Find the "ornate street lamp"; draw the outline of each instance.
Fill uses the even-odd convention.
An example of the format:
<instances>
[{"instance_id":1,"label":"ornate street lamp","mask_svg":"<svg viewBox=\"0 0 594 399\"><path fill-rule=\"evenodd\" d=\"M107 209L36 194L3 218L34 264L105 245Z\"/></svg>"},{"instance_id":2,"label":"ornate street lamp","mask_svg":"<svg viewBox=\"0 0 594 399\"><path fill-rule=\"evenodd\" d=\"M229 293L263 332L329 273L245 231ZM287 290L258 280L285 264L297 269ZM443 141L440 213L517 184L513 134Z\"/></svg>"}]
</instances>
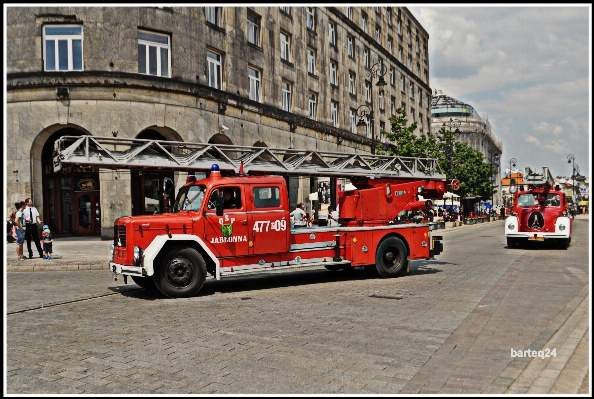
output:
<instances>
[{"instance_id":1,"label":"ornate street lamp","mask_svg":"<svg viewBox=\"0 0 594 399\"><path fill-rule=\"evenodd\" d=\"M367 125L363 118L363 117L367 117L369 122L371 126L371 154L375 154L376 146L375 136L374 129L375 122L374 121L374 116L373 107L368 105L363 104L357 108L357 115L360 119L356 126L365 126ZM381 87L387 85L383 77L387 73L387 68L380 62L375 63L368 72L367 70L367 76L373 80L373 78L379 78L375 86ZM371 93L371 97L373 101L373 93Z\"/></svg>"},{"instance_id":2,"label":"ornate street lamp","mask_svg":"<svg viewBox=\"0 0 594 399\"><path fill-rule=\"evenodd\" d=\"M454 178L453 167L453 155L454 139L450 134L449 143L450 169L450 179L452 182ZM449 127L450 133L459 133L459 128L461 125L461 121L451 118L446 123ZM448 187L452 189L451 194L452 194L451 199L451 212L453 211L454 203L453 205L454 200L453 189L452 184Z\"/></svg>"},{"instance_id":3,"label":"ornate street lamp","mask_svg":"<svg viewBox=\"0 0 594 399\"><path fill-rule=\"evenodd\" d=\"M576 171L575 164L575 157L571 154L567 155L568 163L571 163L572 165L572 194L573 198L572 199L575 204L575 169Z\"/></svg>"},{"instance_id":4,"label":"ornate street lamp","mask_svg":"<svg viewBox=\"0 0 594 399\"><path fill-rule=\"evenodd\" d=\"M514 168L516 165L517 160L515 158L511 158L509 162L510 162L509 174L510 178L511 179L512 169L512 164ZM510 185L511 183L511 181L510 180Z\"/></svg>"}]
</instances>

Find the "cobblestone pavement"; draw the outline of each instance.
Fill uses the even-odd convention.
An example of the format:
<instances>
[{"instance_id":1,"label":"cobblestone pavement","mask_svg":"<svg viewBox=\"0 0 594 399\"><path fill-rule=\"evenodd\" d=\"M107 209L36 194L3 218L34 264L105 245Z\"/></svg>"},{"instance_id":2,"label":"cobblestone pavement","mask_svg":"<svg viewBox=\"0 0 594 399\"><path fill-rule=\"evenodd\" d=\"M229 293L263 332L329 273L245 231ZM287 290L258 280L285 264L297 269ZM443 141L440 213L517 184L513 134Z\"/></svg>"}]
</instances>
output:
<instances>
[{"instance_id":1,"label":"cobblestone pavement","mask_svg":"<svg viewBox=\"0 0 594 399\"><path fill-rule=\"evenodd\" d=\"M576 219L572 244L568 250L539 248L507 249L501 221L443 231L445 251L434 261L413 262L410 274L396 279L374 279L357 269L350 273L335 273L315 268L289 273L222 280L208 280L198 296L186 299L171 299L113 279L106 270L59 271L34 273L6 272L6 347L5 394L469 394L521 394L534 393L589 394L589 279L589 218ZM557 357L511 357L511 350L556 350ZM84 240L78 244L87 257L90 245L106 243Z\"/></svg>"}]
</instances>

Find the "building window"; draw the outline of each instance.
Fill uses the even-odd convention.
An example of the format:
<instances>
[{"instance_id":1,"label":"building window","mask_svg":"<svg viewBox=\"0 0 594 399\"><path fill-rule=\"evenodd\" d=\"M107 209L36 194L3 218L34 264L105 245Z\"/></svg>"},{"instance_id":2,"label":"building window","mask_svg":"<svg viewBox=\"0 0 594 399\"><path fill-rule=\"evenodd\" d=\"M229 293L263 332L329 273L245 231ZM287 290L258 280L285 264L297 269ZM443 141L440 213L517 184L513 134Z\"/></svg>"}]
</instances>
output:
<instances>
[{"instance_id":1,"label":"building window","mask_svg":"<svg viewBox=\"0 0 594 399\"><path fill-rule=\"evenodd\" d=\"M410 32L410 26L408 26L407 29L407 42L410 46L411 43Z\"/></svg>"},{"instance_id":2,"label":"building window","mask_svg":"<svg viewBox=\"0 0 594 399\"><path fill-rule=\"evenodd\" d=\"M420 112L418 122L418 127L421 133L422 131L423 133L423 116Z\"/></svg>"},{"instance_id":3,"label":"building window","mask_svg":"<svg viewBox=\"0 0 594 399\"><path fill-rule=\"evenodd\" d=\"M309 117L314 120L316 120L317 116L317 95L314 93L310 92L309 97Z\"/></svg>"},{"instance_id":4,"label":"building window","mask_svg":"<svg viewBox=\"0 0 594 399\"><path fill-rule=\"evenodd\" d=\"M412 59L411 55L408 55L407 60L407 66L409 70L412 70Z\"/></svg>"},{"instance_id":5,"label":"building window","mask_svg":"<svg viewBox=\"0 0 594 399\"><path fill-rule=\"evenodd\" d=\"M367 68L369 68L369 49L365 47L364 50L364 66Z\"/></svg>"},{"instance_id":6,"label":"building window","mask_svg":"<svg viewBox=\"0 0 594 399\"><path fill-rule=\"evenodd\" d=\"M391 55L392 53L392 38L390 37L388 37L388 50Z\"/></svg>"},{"instance_id":7,"label":"building window","mask_svg":"<svg viewBox=\"0 0 594 399\"><path fill-rule=\"evenodd\" d=\"M363 32L367 33L367 15L364 13L362 13L362 21L361 28L363 31Z\"/></svg>"},{"instance_id":8,"label":"building window","mask_svg":"<svg viewBox=\"0 0 594 399\"><path fill-rule=\"evenodd\" d=\"M416 65L416 75L419 76L420 76L420 65L418 62Z\"/></svg>"},{"instance_id":9,"label":"building window","mask_svg":"<svg viewBox=\"0 0 594 399\"><path fill-rule=\"evenodd\" d=\"M402 21L398 20L397 25L397 32L400 36L401 32L402 34L401 29L401 22Z\"/></svg>"},{"instance_id":10,"label":"building window","mask_svg":"<svg viewBox=\"0 0 594 399\"><path fill-rule=\"evenodd\" d=\"M353 72L349 72L349 93L354 95L355 93L355 83L356 77L354 73Z\"/></svg>"},{"instance_id":11,"label":"building window","mask_svg":"<svg viewBox=\"0 0 594 399\"><path fill-rule=\"evenodd\" d=\"M290 83L286 82L282 82L282 107L283 111L291 112L292 110L292 86Z\"/></svg>"},{"instance_id":12,"label":"building window","mask_svg":"<svg viewBox=\"0 0 594 399\"><path fill-rule=\"evenodd\" d=\"M410 98L413 99L414 99L414 84L411 82L409 85L409 90Z\"/></svg>"},{"instance_id":13,"label":"building window","mask_svg":"<svg viewBox=\"0 0 594 399\"><path fill-rule=\"evenodd\" d=\"M248 66L249 84L249 96L250 100L261 102L261 72L253 68L249 67Z\"/></svg>"},{"instance_id":14,"label":"building window","mask_svg":"<svg viewBox=\"0 0 594 399\"><path fill-rule=\"evenodd\" d=\"M308 68L308 73L315 75L316 69L315 71L316 58L316 54L314 49L308 48L307 51L307 58L308 62L307 66Z\"/></svg>"},{"instance_id":15,"label":"building window","mask_svg":"<svg viewBox=\"0 0 594 399\"><path fill-rule=\"evenodd\" d=\"M400 73L400 88L403 93L405 90L404 80L404 76L403 73Z\"/></svg>"},{"instance_id":16,"label":"building window","mask_svg":"<svg viewBox=\"0 0 594 399\"><path fill-rule=\"evenodd\" d=\"M389 76L390 81L390 85L393 86L395 85L395 69L392 67L390 67L390 78Z\"/></svg>"},{"instance_id":17,"label":"building window","mask_svg":"<svg viewBox=\"0 0 594 399\"><path fill-rule=\"evenodd\" d=\"M388 25L391 25L391 9L388 7L386 10L386 17Z\"/></svg>"},{"instance_id":18,"label":"building window","mask_svg":"<svg viewBox=\"0 0 594 399\"><path fill-rule=\"evenodd\" d=\"M428 83L428 74L426 68L424 71L424 82L427 83Z\"/></svg>"},{"instance_id":19,"label":"building window","mask_svg":"<svg viewBox=\"0 0 594 399\"><path fill-rule=\"evenodd\" d=\"M222 56L219 54L209 50L207 50L207 57L208 75L207 77L209 86L218 89L222 89Z\"/></svg>"},{"instance_id":20,"label":"building window","mask_svg":"<svg viewBox=\"0 0 594 399\"><path fill-rule=\"evenodd\" d=\"M371 83L367 81L365 83L365 101L369 103L371 103Z\"/></svg>"},{"instance_id":21,"label":"building window","mask_svg":"<svg viewBox=\"0 0 594 399\"><path fill-rule=\"evenodd\" d=\"M381 44L381 28L378 26L376 26L375 33L375 39L377 43Z\"/></svg>"},{"instance_id":22,"label":"building window","mask_svg":"<svg viewBox=\"0 0 594 399\"><path fill-rule=\"evenodd\" d=\"M138 72L141 74L170 77L170 59L169 55L170 47L170 37L167 35L152 33L144 31L138 31Z\"/></svg>"},{"instance_id":23,"label":"building window","mask_svg":"<svg viewBox=\"0 0 594 399\"><path fill-rule=\"evenodd\" d=\"M354 109L350 109L349 115L350 129L352 133L356 133L356 110Z\"/></svg>"},{"instance_id":24,"label":"building window","mask_svg":"<svg viewBox=\"0 0 594 399\"><path fill-rule=\"evenodd\" d=\"M328 25L329 31L329 43L332 45L336 45L336 24L332 21L330 21Z\"/></svg>"},{"instance_id":25,"label":"building window","mask_svg":"<svg viewBox=\"0 0 594 399\"><path fill-rule=\"evenodd\" d=\"M315 19L314 8L310 7L306 7L306 11L307 17L306 21L307 25L306 25L309 30L315 31Z\"/></svg>"},{"instance_id":26,"label":"building window","mask_svg":"<svg viewBox=\"0 0 594 399\"><path fill-rule=\"evenodd\" d=\"M206 21L219 27L222 27L222 7L205 7L205 13Z\"/></svg>"},{"instance_id":27,"label":"building window","mask_svg":"<svg viewBox=\"0 0 594 399\"><path fill-rule=\"evenodd\" d=\"M418 95L419 107L422 108L422 91L420 87L418 89Z\"/></svg>"},{"instance_id":28,"label":"building window","mask_svg":"<svg viewBox=\"0 0 594 399\"><path fill-rule=\"evenodd\" d=\"M281 59L286 61L290 61L290 48L291 40L290 36L282 32L280 33L281 49Z\"/></svg>"},{"instance_id":29,"label":"building window","mask_svg":"<svg viewBox=\"0 0 594 399\"><path fill-rule=\"evenodd\" d=\"M380 110L383 110L384 108L384 91L382 90L380 90L378 94L378 106Z\"/></svg>"},{"instance_id":30,"label":"building window","mask_svg":"<svg viewBox=\"0 0 594 399\"><path fill-rule=\"evenodd\" d=\"M419 41L418 36L415 41L416 54L417 53L419 53Z\"/></svg>"},{"instance_id":31,"label":"building window","mask_svg":"<svg viewBox=\"0 0 594 399\"><path fill-rule=\"evenodd\" d=\"M415 121L415 110L411 108L410 111L410 117L409 119L410 123L416 122Z\"/></svg>"},{"instance_id":32,"label":"building window","mask_svg":"<svg viewBox=\"0 0 594 399\"><path fill-rule=\"evenodd\" d=\"M390 111L392 116L396 115L395 101L396 101L395 97L393 96L392 95L390 102Z\"/></svg>"},{"instance_id":33,"label":"building window","mask_svg":"<svg viewBox=\"0 0 594 399\"><path fill-rule=\"evenodd\" d=\"M247 16L248 22L248 42L260 47L260 18L250 13L249 12Z\"/></svg>"},{"instance_id":34,"label":"building window","mask_svg":"<svg viewBox=\"0 0 594 399\"><path fill-rule=\"evenodd\" d=\"M353 40L354 40L352 36L348 36L347 39L347 51L348 55L350 58L354 58L354 45Z\"/></svg>"},{"instance_id":35,"label":"building window","mask_svg":"<svg viewBox=\"0 0 594 399\"><path fill-rule=\"evenodd\" d=\"M45 71L83 71L83 27L79 25L61 25L59 26L44 26L43 30L44 56L44 65Z\"/></svg>"},{"instance_id":36,"label":"building window","mask_svg":"<svg viewBox=\"0 0 594 399\"><path fill-rule=\"evenodd\" d=\"M384 121L380 121L380 125L379 123L380 129L380 141L382 137L383 139L384 133L382 133L386 130L385 127L385 123Z\"/></svg>"},{"instance_id":37,"label":"building window","mask_svg":"<svg viewBox=\"0 0 594 399\"><path fill-rule=\"evenodd\" d=\"M348 19L352 20L352 7L346 7L346 15Z\"/></svg>"},{"instance_id":38,"label":"building window","mask_svg":"<svg viewBox=\"0 0 594 399\"><path fill-rule=\"evenodd\" d=\"M336 62L331 61L330 64L330 83L333 85L338 85L337 73L338 65Z\"/></svg>"},{"instance_id":39,"label":"building window","mask_svg":"<svg viewBox=\"0 0 594 399\"><path fill-rule=\"evenodd\" d=\"M281 11L289 15L290 15L290 7L285 6L281 6L280 8L279 6L280 10Z\"/></svg>"},{"instance_id":40,"label":"building window","mask_svg":"<svg viewBox=\"0 0 594 399\"><path fill-rule=\"evenodd\" d=\"M398 52L398 58L401 63L403 60L403 51L402 47L399 47Z\"/></svg>"},{"instance_id":41,"label":"building window","mask_svg":"<svg viewBox=\"0 0 594 399\"><path fill-rule=\"evenodd\" d=\"M334 101L331 101L331 112L332 126L334 127L338 127L338 102Z\"/></svg>"}]
</instances>

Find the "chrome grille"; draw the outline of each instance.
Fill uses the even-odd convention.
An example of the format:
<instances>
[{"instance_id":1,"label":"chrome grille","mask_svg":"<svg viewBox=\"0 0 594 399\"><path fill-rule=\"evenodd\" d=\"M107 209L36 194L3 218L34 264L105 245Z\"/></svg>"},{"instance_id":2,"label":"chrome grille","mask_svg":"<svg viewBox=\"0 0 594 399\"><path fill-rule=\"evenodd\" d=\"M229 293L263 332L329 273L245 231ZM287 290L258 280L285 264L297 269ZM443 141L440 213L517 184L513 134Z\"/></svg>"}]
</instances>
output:
<instances>
[{"instance_id":1,"label":"chrome grille","mask_svg":"<svg viewBox=\"0 0 594 399\"><path fill-rule=\"evenodd\" d=\"M126 226L115 225L114 228L114 245L117 246L125 247L126 245Z\"/></svg>"}]
</instances>

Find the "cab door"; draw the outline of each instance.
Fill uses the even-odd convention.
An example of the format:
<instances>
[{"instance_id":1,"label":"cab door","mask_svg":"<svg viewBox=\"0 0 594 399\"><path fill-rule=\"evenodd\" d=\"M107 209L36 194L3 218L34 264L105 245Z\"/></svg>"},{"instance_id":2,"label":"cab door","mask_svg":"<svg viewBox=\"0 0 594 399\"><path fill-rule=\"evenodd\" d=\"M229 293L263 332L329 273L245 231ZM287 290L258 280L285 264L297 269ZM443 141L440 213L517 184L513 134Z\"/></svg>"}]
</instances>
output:
<instances>
[{"instance_id":1,"label":"cab door","mask_svg":"<svg viewBox=\"0 0 594 399\"><path fill-rule=\"evenodd\" d=\"M250 185L251 212L248 214L251 246L250 254L255 255L261 255L287 252L290 248L289 240L290 232L290 222L287 207L280 195L281 191L280 185L263 183Z\"/></svg>"},{"instance_id":2,"label":"cab door","mask_svg":"<svg viewBox=\"0 0 594 399\"><path fill-rule=\"evenodd\" d=\"M204 239L211 244L216 251L217 256L223 257L244 256L248 255L248 242L249 242L247 209L246 202L244 198L245 194L242 186L227 186L215 186L207 195L208 201L205 201L203 209L205 209L204 218ZM214 199L223 189L228 190L232 190L240 203L238 208L232 209L223 209L223 216L217 216L215 207L216 203Z\"/></svg>"}]
</instances>

